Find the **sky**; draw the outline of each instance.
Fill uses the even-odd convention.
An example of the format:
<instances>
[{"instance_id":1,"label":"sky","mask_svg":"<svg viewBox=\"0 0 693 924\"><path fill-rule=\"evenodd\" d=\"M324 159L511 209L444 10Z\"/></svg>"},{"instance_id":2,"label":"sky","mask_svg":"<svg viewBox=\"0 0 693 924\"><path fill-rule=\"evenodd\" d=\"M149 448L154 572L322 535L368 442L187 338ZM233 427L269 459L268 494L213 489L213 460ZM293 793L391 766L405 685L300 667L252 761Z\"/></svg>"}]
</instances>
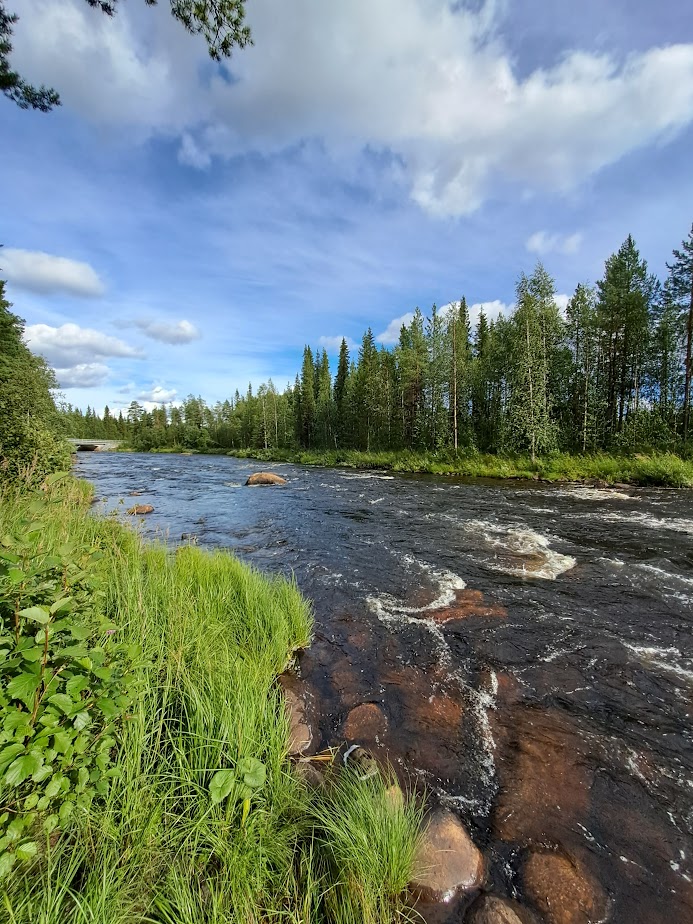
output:
<instances>
[{"instance_id":1,"label":"sky","mask_svg":"<svg viewBox=\"0 0 693 924\"><path fill-rule=\"evenodd\" d=\"M355 354L366 327L387 347L418 305L424 313L465 296L475 320L482 304L489 318L512 309L517 278L541 260L555 279L561 306L579 284L599 279L605 260L631 233L651 270L663 277L672 254L693 223L693 8L689 0L468 0L352 0L338 4L315 0L246 0L254 43L220 64L211 61L201 37L191 37L171 16L165 1L155 8L130 0L110 19L81 0L6 0L17 13L12 64L28 80L57 88L63 105L49 114L22 111L0 95L1 270L14 311L26 320L26 341L56 369L62 399L84 409L175 402L192 392L214 403L271 379L281 389L299 372L304 344L329 351L333 369L342 336Z\"/></svg>"}]
</instances>

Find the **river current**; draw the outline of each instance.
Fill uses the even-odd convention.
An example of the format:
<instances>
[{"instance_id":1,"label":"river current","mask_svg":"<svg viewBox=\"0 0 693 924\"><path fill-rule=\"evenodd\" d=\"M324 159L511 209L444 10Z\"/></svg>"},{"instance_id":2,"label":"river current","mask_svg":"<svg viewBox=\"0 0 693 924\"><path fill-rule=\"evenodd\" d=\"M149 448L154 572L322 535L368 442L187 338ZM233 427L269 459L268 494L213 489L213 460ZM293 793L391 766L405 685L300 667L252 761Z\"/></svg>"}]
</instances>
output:
<instances>
[{"instance_id":1,"label":"river current","mask_svg":"<svg viewBox=\"0 0 693 924\"><path fill-rule=\"evenodd\" d=\"M338 745L343 723L352 708L370 702L381 708L385 723L368 747L381 748L391 761L460 815L486 856L491 889L522 898L521 866L531 850L557 850L606 895L608 919L618 924L693 922L693 765L691 717L693 694L693 492L650 488L603 489L532 482L488 481L273 465L222 457L94 453L79 453L76 473L95 484L99 513L147 502L156 508L140 528L173 544L194 540L201 546L227 548L261 569L293 575L315 609L315 642L299 661L302 680L314 693L321 746ZM250 472L270 468L289 480L284 487L243 487Z\"/></svg>"}]
</instances>

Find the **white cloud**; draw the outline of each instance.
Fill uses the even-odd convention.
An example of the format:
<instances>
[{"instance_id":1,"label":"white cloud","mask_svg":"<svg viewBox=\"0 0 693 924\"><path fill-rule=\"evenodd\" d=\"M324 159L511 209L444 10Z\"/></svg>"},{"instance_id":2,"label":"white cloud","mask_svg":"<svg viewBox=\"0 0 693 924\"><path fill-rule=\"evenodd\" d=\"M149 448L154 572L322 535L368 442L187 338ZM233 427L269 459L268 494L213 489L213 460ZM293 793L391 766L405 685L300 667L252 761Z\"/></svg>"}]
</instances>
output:
<instances>
[{"instance_id":1,"label":"white cloud","mask_svg":"<svg viewBox=\"0 0 693 924\"><path fill-rule=\"evenodd\" d=\"M154 407L173 402L178 392L174 389L167 389L157 385L146 391L140 392L137 396L137 400L151 403Z\"/></svg>"},{"instance_id":2,"label":"white cloud","mask_svg":"<svg viewBox=\"0 0 693 924\"><path fill-rule=\"evenodd\" d=\"M110 373L108 366L100 363L81 363L69 368L55 368L55 374L61 388L87 388L96 387L104 384Z\"/></svg>"},{"instance_id":3,"label":"white cloud","mask_svg":"<svg viewBox=\"0 0 693 924\"><path fill-rule=\"evenodd\" d=\"M158 321L139 319L134 322L135 326L142 330L145 335L155 340L174 345L189 343L201 337L200 331L192 323L186 320L182 320L175 322Z\"/></svg>"},{"instance_id":4,"label":"white cloud","mask_svg":"<svg viewBox=\"0 0 693 924\"><path fill-rule=\"evenodd\" d=\"M399 340L400 333L402 326L409 326L414 318L414 313L410 312L391 320L386 329L379 334L375 336L375 340L387 346L396 344Z\"/></svg>"},{"instance_id":5,"label":"white cloud","mask_svg":"<svg viewBox=\"0 0 693 924\"><path fill-rule=\"evenodd\" d=\"M338 353L341 347L342 339L345 339L347 344L348 349L352 352L358 349L358 344L352 339L348 337L343 338L342 336L320 336L318 340L318 345L325 348L328 353Z\"/></svg>"},{"instance_id":6,"label":"white cloud","mask_svg":"<svg viewBox=\"0 0 693 924\"><path fill-rule=\"evenodd\" d=\"M25 0L16 30L14 63L30 79L58 86L66 104L97 122L180 139L180 160L204 167L211 157L253 152L269 155L317 138L331 157L356 159L363 148L390 153L402 165L409 194L428 212L442 216L466 215L480 205L498 176L522 190L545 189L563 192L639 147L669 140L693 121L693 43L653 48L623 58L577 50L565 54L558 62L521 75L502 37L504 1L488 0L475 8L442 0L354 0L341 4L299 0L286 4L256 0L247 9L256 44L221 65L228 74L208 76L203 42L190 40L166 11L123 7L113 20L87 8L81 0Z\"/></svg>"},{"instance_id":7,"label":"white cloud","mask_svg":"<svg viewBox=\"0 0 693 924\"><path fill-rule=\"evenodd\" d=\"M56 368L63 368L92 363L96 360L108 357L123 357L142 358L144 354L139 350L119 339L89 328L83 328L73 323L68 323L58 327L42 324L28 325L25 330L25 339L31 350L45 357L48 362Z\"/></svg>"},{"instance_id":8,"label":"white cloud","mask_svg":"<svg viewBox=\"0 0 693 924\"><path fill-rule=\"evenodd\" d=\"M552 233L542 230L534 233L527 239L525 246L528 251L539 255L543 255L554 252L565 255L570 255L576 253L579 249L582 243L583 236L579 231L569 235L562 235L558 233Z\"/></svg>"},{"instance_id":9,"label":"white cloud","mask_svg":"<svg viewBox=\"0 0 693 924\"><path fill-rule=\"evenodd\" d=\"M40 293L66 292L70 294L87 297L97 297L104 294L104 284L94 269L87 263L36 251L7 248L3 248L0 252L0 271L7 280L19 287Z\"/></svg>"},{"instance_id":10,"label":"white cloud","mask_svg":"<svg viewBox=\"0 0 693 924\"><path fill-rule=\"evenodd\" d=\"M558 307L559 311L562 317L565 317L567 307L570 300L571 296L564 294L557 294L555 297L555 301Z\"/></svg>"},{"instance_id":11,"label":"white cloud","mask_svg":"<svg viewBox=\"0 0 693 924\"><path fill-rule=\"evenodd\" d=\"M473 304L468 308L472 331L476 328L482 309L488 322L498 319L500 313L507 317L511 314L514 308L514 303L507 304L497 299Z\"/></svg>"}]
</instances>

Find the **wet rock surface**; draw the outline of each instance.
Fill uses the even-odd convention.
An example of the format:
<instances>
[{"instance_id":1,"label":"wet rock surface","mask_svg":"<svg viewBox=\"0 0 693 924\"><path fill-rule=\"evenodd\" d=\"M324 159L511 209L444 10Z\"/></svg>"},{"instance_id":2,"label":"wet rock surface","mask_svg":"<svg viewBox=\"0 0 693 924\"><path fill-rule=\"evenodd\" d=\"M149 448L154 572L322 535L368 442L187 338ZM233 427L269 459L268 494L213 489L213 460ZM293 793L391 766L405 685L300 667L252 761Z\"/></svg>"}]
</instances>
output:
<instances>
[{"instance_id":1,"label":"wet rock surface","mask_svg":"<svg viewBox=\"0 0 693 924\"><path fill-rule=\"evenodd\" d=\"M270 485L283 485L287 483L286 479L272 472L259 472L249 476L245 483L247 486Z\"/></svg>"},{"instance_id":2,"label":"wet rock surface","mask_svg":"<svg viewBox=\"0 0 693 924\"><path fill-rule=\"evenodd\" d=\"M136 505L128 509L128 514L133 515L146 515L154 512L154 506L147 504L139 504L141 505Z\"/></svg>"},{"instance_id":3,"label":"wet rock surface","mask_svg":"<svg viewBox=\"0 0 693 924\"><path fill-rule=\"evenodd\" d=\"M480 887L484 877L484 861L481 853L460 821L454 814L444 809L439 809L427 820L415 859L411 888L425 900L445 903L461 892L470 892Z\"/></svg>"},{"instance_id":4,"label":"wet rock surface","mask_svg":"<svg viewBox=\"0 0 693 924\"><path fill-rule=\"evenodd\" d=\"M282 690L290 724L289 751L290 755L301 755L310 751L314 741L314 734L310 716L312 701L312 696L309 690L290 674L284 674L278 679Z\"/></svg>"},{"instance_id":5,"label":"wet rock surface","mask_svg":"<svg viewBox=\"0 0 693 924\"><path fill-rule=\"evenodd\" d=\"M342 727L342 732L345 739L350 742L358 742L362 741L379 743L383 738L387 729L387 718L382 708L373 703L368 703L357 706L350 711Z\"/></svg>"},{"instance_id":6,"label":"wet rock surface","mask_svg":"<svg viewBox=\"0 0 693 924\"><path fill-rule=\"evenodd\" d=\"M465 918L465 924L528 924L529 920L527 909L523 909L518 903L492 895L487 895L480 898L471 908Z\"/></svg>"},{"instance_id":7,"label":"wet rock surface","mask_svg":"<svg viewBox=\"0 0 693 924\"><path fill-rule=\"evenodd\" d=\"M555 852L532 851L525 862L522 875L525 894L543 915L548 924L600 924L608 919L609 901L600 884L580 861Z\"/></svg>"}]
</instances>

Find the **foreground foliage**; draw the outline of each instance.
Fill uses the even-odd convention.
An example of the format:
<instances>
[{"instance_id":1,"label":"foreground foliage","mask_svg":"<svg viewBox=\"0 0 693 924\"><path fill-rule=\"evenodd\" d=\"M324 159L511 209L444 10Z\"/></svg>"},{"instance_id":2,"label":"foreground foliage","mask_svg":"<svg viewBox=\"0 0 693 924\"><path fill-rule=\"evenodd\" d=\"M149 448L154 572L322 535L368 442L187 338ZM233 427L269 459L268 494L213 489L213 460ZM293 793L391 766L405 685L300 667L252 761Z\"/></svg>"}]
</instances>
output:
<instances>
[{"instance_id":1,"label":"foreground foliage","mask_svg":"<svg viewBox=\"0 0 693 924\"><path fill-rule=\"evenodd\" d=\"M5 495L0 510L0 535L5 536L2 599L11 641L14 612L20 612L20 651L41 648L37 638L49 636L44 674L42 656L13 666L10 682L3 673L1 726L20 736L24 756L36 751L42 766L19 782L11 763L2 776L3 812L26 819L26 831L4 848L15 864L0 884L0 906L10 924L84 924L276 922L381 922L407 915L404 897L421 811L410 799L388 810L384 777L363 784L344 773L321 796L311 795L287 759L289 726L276 680L295 650L309 643L312 616L291 581L263 576L226 554L146 545L113 519L99 520L87 514L85 488L72 481L36 496ZM11 686L18 672L31 675L34 692ZM35 707L39 690L35 735L21 725ZM53 791L72 810L55 812ZM22 582L8 576L14 567L23 571ZM62 687L56 695L51 685L57 676Z\"/></svg>"}]
</instances>

